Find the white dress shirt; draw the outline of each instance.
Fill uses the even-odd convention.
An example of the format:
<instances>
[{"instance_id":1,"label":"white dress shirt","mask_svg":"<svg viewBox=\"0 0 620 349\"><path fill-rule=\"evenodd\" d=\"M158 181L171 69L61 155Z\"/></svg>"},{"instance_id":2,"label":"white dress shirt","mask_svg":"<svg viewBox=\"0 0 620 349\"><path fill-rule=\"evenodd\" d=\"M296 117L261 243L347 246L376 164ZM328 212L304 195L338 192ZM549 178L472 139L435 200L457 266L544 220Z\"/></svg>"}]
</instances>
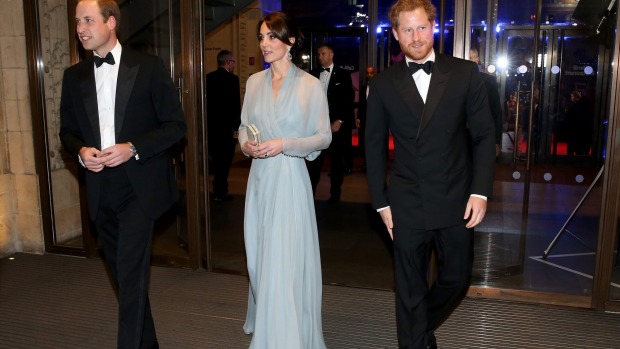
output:
<instances>
[{"instance_id":1,"label":"white dress shirt","mask_svg":"<svg viewBox=\"0 0 620 349\"><path fill-rule=\"evenodd\" d=\"M114 66L104 63L98 68L94 64L97 99L99 118L99 123L101 139L101 150L105 149L116 144L115 133L115 102L117 82L120 59L121 59L122 47L118 41L112 52L115 62Z\"/></svg>"},{"instance_id":2,"label":"white dress shirt","mask_svg":"<svg viewBox=\"0 0 620 349\"><path fill-rule=\"evenodd\" d=\"M412 74L413 79L420 94L424 102L426 102L427 97L431 78L432 74L427 74L421 69L416 72L416 73ZM427 61L435 61L435 54L433 49L430 56L422 63L424 63ZM406 63L408 67L409 62L414 62L406 56Z\"/></svg>"},{"instance_id":3,"label":"white dress shirt","mask_svg":"<svg viewBox=\"0 0 620 349\"><path fill-rule=\"evenodd\" d=\"M324 70L320 72L320 76L319 78L322 85L324 91L327 93L328 87L332 72L333 72L334 65L333 63L328 67L321 67L324 68L329 68L330 70L329 72Z\"/></svg>"}]
</instances>

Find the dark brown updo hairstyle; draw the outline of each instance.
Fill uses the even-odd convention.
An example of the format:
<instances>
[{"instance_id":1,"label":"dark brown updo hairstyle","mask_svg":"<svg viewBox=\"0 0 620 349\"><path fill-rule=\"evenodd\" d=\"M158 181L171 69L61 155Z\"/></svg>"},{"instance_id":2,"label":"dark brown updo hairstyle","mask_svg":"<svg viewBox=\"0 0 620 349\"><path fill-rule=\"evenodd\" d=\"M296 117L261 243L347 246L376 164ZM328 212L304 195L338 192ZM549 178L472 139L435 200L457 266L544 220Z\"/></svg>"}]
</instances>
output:
<instances>
[{"instance_id":1,"label":"dark brown updo hairstyle","mask_svg":"<svg viewBox=\"0 0 620 349\"><path fill-rule=\"evenodd\" d=\"M257 36L260 36L260 29L263 23L264 23L274 36L283 43L291 47L290 52L293 58L293 62L297 62L297 52L303 43L303 35L298 28L298 27L294 22L292 17L284 12L276 11L266 15L258 22L257 29ZM291 42L290 38L295 38L295 43Z\"/></svg>"}]
</instances>

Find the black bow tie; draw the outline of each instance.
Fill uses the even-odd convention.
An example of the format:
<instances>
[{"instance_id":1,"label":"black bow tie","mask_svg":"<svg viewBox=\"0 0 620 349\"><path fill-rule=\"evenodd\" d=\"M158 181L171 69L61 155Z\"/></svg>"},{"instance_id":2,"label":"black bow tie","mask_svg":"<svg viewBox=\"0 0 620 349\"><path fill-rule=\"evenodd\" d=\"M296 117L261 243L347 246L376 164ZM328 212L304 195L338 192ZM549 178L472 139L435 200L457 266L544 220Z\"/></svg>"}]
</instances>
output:
<instances>
[{"instance_id":1,"label":"black bow tie","mask_svg":"<svg viewBox=\"0 0 620 349\"><path fill-rule=\"evenodd\" d=\"M421 64L413 62L408 62L408 67L411 73L412 74L416 73L418 70L422 69L426 74L430 75L433 67L434 62L432 61L426 61L425 63Z\"/></svg>"},{"instance_id":2,"label":"black bow tie","mask_svg":"<svg viewBox=\"0 0 620 349\"><path fill-rule=\"evenodd\" d=\"M114 57L113 56L111 52L107 52L109 53L104 58L97 56L95 56L93 57L95 64L97 68L101 66L104 62L109 64L110 65L114 65L115 63Z\"/></svg>"},{"instance_id":3,"label":"black bow tie","mask_svg":"<svg viewBox=\"0 0 620 349\"><path fill-rule=\"evenodd\" d=\"M329 67L327 68L322 68L322 71L330 72L330 68Z\"/></svg>"}]
</instances>

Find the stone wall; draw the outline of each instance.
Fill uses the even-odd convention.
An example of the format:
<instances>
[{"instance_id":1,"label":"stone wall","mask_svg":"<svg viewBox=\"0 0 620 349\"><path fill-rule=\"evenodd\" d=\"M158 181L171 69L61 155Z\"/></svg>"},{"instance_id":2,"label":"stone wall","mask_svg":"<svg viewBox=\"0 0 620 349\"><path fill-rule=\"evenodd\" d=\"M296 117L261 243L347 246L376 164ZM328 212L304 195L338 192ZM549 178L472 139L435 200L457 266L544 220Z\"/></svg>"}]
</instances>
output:
<instances>
[{"instance_id":1,"label":"stone wall","mask_svg":"<svg viewBox=\"0 0 620 349\"><path fill-rule=\"evenodd\" d=\"M0 2L0 12L4 15L0 25L0 256L22 251L39 253L44 252L38 184L35 168L32 127L32 119L30 107L29 82L27 68L23 0L5 0Z\"/></svg>"}]
</instances>

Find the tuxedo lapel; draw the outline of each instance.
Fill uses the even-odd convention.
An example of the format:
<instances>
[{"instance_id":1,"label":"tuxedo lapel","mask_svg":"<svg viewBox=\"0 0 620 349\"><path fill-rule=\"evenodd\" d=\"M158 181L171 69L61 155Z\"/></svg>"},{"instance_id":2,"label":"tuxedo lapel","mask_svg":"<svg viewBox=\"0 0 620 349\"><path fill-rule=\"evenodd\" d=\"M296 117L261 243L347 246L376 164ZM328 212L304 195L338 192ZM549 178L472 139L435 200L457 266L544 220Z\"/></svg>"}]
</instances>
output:
<instances>
[{"instance_id":1,"label":"tuxedo lapel","mask_svg":"<svg viewBox=\"0 0 620 349\"><path fill-rule=\"evenodd\" d=\"M437 54L436 57L433 69L425 106L420 127L419 134L421 133L428 124L435 113L435 111L446 90L446 85L448 84L451 74L449 67L450 66L446 64L441 55Z\"/></svg>"},{"instance_id":2,"label":"tuxedo lapel","mask_svg":"<svg viewBox=\"0 0 620 349\"><path fill-rule=\"evenodd\" d=\"M333 71L331 73L330 79L328 85L327 91L329 92L331 88L332 90L334 86L338 81L339 83L340 73L339 75L334 65Z\"/></svg>"},{"instance_id":3,"label":"tuxedo lapel","mask_svg":"<svg viewBox=\"0 0 620 349\"><path fill-rule=\"evenodd\" d=\"M420 118L425 107L414 80L408 68L404 59L403 61L399 62L395 73L397 78L394 81L397 90L412 115L417 118Z\"/></svg>"},{"instance_id":4,"label":"tuxedo lapel","mask_svg":"<svg viewBox=\"0 0 620 349\"><path fill-rule=\"evenodd\" d=\"M96 88L93 59L91 57L86 60L78 76L80 83L81 92L85 110L96 141L97 148L101 148L101 139L100 132L98 108Z\"/></svg>"},{"instance_id":5,"label":"tuxedo lapel","mask_svg":"<svg viewBox=\"0 0 620 349\"><path fill-rule=\"evenodd\" d=\"M137 75L140 65L138 64L132 66L131 54L129 50L124 50L121 56L121 61L119 65L116 94L115 113L115 135L118 140L125 116L125 113L127 106Z\"/></svg>"}]
</instances>

